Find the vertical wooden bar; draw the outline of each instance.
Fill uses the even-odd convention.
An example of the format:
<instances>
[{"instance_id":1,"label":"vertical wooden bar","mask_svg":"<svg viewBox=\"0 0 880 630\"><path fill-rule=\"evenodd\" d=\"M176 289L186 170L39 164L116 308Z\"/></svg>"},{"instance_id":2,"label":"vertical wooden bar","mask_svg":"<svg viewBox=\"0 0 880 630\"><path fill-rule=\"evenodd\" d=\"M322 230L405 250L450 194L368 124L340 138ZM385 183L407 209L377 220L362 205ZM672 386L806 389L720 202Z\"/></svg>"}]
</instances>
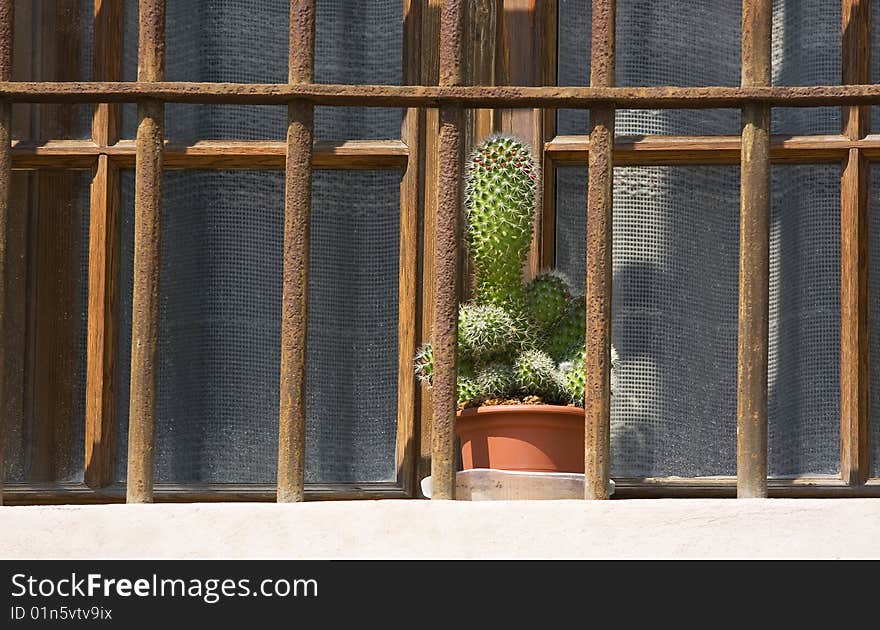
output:
<instances>
[{"instance_id":1,"label":"vertical wooden bar","mask_svg":"<svg viewBox=\"0 0 880 630\"><path fill-rule=\"evenodd\" d=\"M864 484L870 476L870 437L869 416L870 384L868 271L869 267L869 236L870 164L859 148L851 148L843 164L841 178L841 300L840 360L841 414L841 477L850 485ZM842 48L842 84L870 84L870 37L871 11L870 0L842 0L843 43ZM842 133L851 140L862 140L870 131L870 107L842 107Z\"/></svg>"},{"instance_id":2,"label":"vertical wooden bar","mask_svg":"<svg viewBox=\"0 0 880 630\"><path fill-rule=\"evenodd\" d=\"M458 252L460 225L459 216L462 190L461 183L461 108L453 104L440 107L438 203L437 209L434 266L434 323L433 336L435 363L433 388L432 499L454 499L455 481L455 429L456 409L458 293L460 284ZM464 85L463 42L464 6L463 0L445 0L441 6L440 39L440 86Z\"/></svg>"},{"instance_id":3,"label":"vertical wooden bar","mask_svg":"<svg viewBox=\"0 0 880 630\"><path fill-rule=\"evenodd\" d=\"M115 387L117 344L117 315L116 306L119 244L118 233L119 183L118 171L105 153L99 157L92 181L90 196L89 268L84 482L91 487L98 488L110 485L113 481L115 458ZM122 79L122 68L123 4L117 0L94 0L94 76L96 81L117 81ZM106 147L115 143L119 136L120 106L116 104L96 104L92 120L92 141L99 146Z\"/></svg>"},{"instance_id":4,"label":"vertical wooden bar","mask_svg":"<svg viewBox=\"0 0 880 630\"><path fill-rule=\"evenodd\" d=\"M556 180L555 165L548 152L542 150L543 158L542 199L541 237L539 243L539 261L542 268L551 268L555 266L556 192ZM542 32L542 85L557 85L557 60L558 50L557 37L558 19L557 2L545 0L541 3L543 10L541 18ZM545 108L541 110L543 118L543 126L542 145L556 136L557 109Z\"/></svg>"},{"instance_id":5,"label":"vertical wooden bar","mask_svg":"<svg viewBox=\"0 0 880 630\"><path fill-rule=\"evenodd\" d=\"M151 503L153 498L154 448L159 306L159 271L162 170L164 127L164 103L154 100L145 100L138 103L139 123L137 133L135 179L134 278L133 287L131 371L127 479L127 503ZM139 50L138 81L160 81L164 78L165 36L165 0L142 0L139 4Z\"/></svg>"},{"instance_id":6,"label":"vertical wooden bar","mask_svg":"<svg viewBox=\"0 0 880 630\"><path fill-rule=\"evenodd\" d=\"M417 385L412 363L420 334L419 265L420 240L419 235L423 162L421 150L424 119L424 109L410 108L406 111L401 131L401 137L408 147L407 165L401 181L400 194L400 206L398 328L398 414L397 451L397 477L407 495L414 496L418 483L416 472L416 417L418 406ZM404 83L418 85L420 81L421 49L420 40L422 10L425 0L403 0L404 31L403 52Z\"/></svg>"},{"instance_id":7,"label":"vertical wooden bar","mask_svg":"<svg viewBox=\"0 0 880 630\"><path fill-rule=\"evenodd\" d=\"M421 283L421 321L422 341L427 341L433 329L434 299L434 257L435 225L437 202L437 186L439 178L438 159L439 112L437 108L428 108L424 114L424 128L422 154L424 162L422 201L424 205L422 217L421 236L423 245L420 271ZM421 57L421 82L425 85L438 85L439 76L440 0L423 0L424 6L422 14L421 37L423 53ZM419 387L419 453L417 472L420 479L431 475L433 407L433 389Z\"/></svg>"},{"instance_id":8,"label":"vertical wooden bar","mask_svg":"<svg viewBox=\"0 0 880 630\"><path fill-rule=\"evenodd\" d=\"M11 104L7 101L0 101L0 339L5 339L6 314L4 308L7 264L6 255L7 228L11 182ZM12 77L13 16L13 0L0 0L0 81L10 81ZM5 460L4 451L5 437L2 423L0 426L0 505L3 505L3 486L5 474ZM3 368L5 361L4 347L0 343L0 409L6 409L5 374Z\"/></svg>"},{"instance_id":9,"label":"vertical wooden bar","mask_svg":"<svg viewBox=\"0 0 880 630\"><path fill-rule=\"evenodd\" d=\"M306 356L309 240L310 229L314 106L307 101L295 99L288 107L287 148L285 174L285 225L284 230L280 394L277 494L277 502L297 502L304 501L306 409ZM289 62L289 84L311 83L314 78L315 0L290 0Z\"/></svg>"},{"instance_id":10,"label":"vertical wooden bar","mask_svg":"<svg viewBox=\"0 0 880 630\"><path fill-rule=\"evenodd\" d=\"M588 170L586 278L586 366L585 427L585 499L608 499L611 462L610 441L610 366L612 267L613 152L615 108L603 107L590 110L591 134ZM592 7L591 72L590 81L591 87L606 87L614 85L615 65L615 0L594 0Z\"/></svg>"},{"instance_id":11,"label":"vertical wooden bar","mask_svg":"<svg viewBox=\"0 0 880 630\"><path fill-rule=\"evenodd\" d=\"M768 361L769 277L770 164L769 155L770 131L770 107L764 103L756 102L742 108L741 193L739 294L737 437L737 497L742 498L767 497L767 383ZM771 75L772 0L742 0L742 86L747 87L770 85Z\"/></svg>"},{"instance_id":12,"label":"vertical wooden bar","mask_svg":"<svg viewBox=\"0 0 880 630\"><path fill-rule=\"evenodd\" d=\"M534 86L543 85L543 20L547 0L504 0L499 29L499 73L498 82L503 85ZM499 112L501 132L515 136L531 147L534 158L539 165L543 162L543 111L538 108L507 108ZM532 243L530 247L526 270L526 280L533 278L542 268L543 215L539 212L535 217ZM543 200L542 185L536 188L536 203L539 207Z\"/></svg>"},{"instance_id":13,"label":"vertical wooden bar","mask_svg":"<svg viewBox=\"0 0 880 630\"><path fill-rule=\"evenodd\" d=\"M501 10L502 0L474 0L466 7L465 42L465 80L468 85L496 86L496 73L498 45L497 31ZM464 150L467 154L474 145L496 132L496 120L497 110L482 108L465 110Z\"/></svg>"}]
</instances>

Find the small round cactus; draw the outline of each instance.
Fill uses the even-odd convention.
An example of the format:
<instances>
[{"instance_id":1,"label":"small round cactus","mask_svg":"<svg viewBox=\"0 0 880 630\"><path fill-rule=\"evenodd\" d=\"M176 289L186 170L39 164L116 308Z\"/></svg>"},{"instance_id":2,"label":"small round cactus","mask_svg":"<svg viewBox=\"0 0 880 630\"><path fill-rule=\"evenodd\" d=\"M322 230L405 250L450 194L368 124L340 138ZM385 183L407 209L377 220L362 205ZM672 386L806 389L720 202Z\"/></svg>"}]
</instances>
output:
<instances>
[{"instance_id":1,"label":"small round cactus","mask_svg":"<svg viewBox=\"0 0 880 630\"><path fill-rule=\"evenodd\" d=\"M482 391L475 378L471 377L466 377L459 375L457 382L457 403L460 405L479 399L482 395Z\"/></svg>"},{"instance_id":2,"label":"small round cactus","mask_svg":"<svg viewBox=\"0 0 880 630\"><path fill-rule=\"evenodd\" d=\"M560 363L559 368L559 378L568 401L578 406L585 406L585 386L586 376L585 371L586 353L585 346L581 345L569 359ZM619 355L616 348L611 345L610 388L612 396L616 393L618 382Z\"/></svg>"},{"instance_id":3,"label":"small round cactus","mask_svg":"<svg viewBox=\"0 0 880 630\"><path fill-rule=\"evenodd\" d=\"M520 347L525 336L525 326L520 319L501 307L489 304L463 304L459 311L458 331L460 347L477 361L503 357Z\"/></svg>"},{"instance_id":4,"label":"small round cactus","mask_svg":"<svg viewBox=\"0 0 880 630\"><path fill-rule=\"evenodd\" d=\"M559 398L560 390L556 363L549 355L539 350L527 350L519 355L515 360L514 368L519 387L524 394L543 397L547 403Z\"/></svg>"},{"instance_id":5,"label":"small round cactus","mask_svg":"<svg viewBox=\"0 0 880 630\"><path fill-rule=\"evenodd\" d=\"M430 386L433 382L434 366L434 357L433 348L430 343L426 343L419 348L414 358L414 364L415 374L418 380ZM467 354L459 351L457 365L457 371L459 378L464 377L473 377L474 371L472 360Z\"/></svg>"},{"instance_id":6,"label":"small round cactus","mask_svg":"<svg viewBox=\"0 0 880 630\"><path fill-rule=\"evenodd\" d=\"M585 400L585 347L581 346L571 359L560 363L559 373L560 381L566 397L568 401L578 406L584 406Z\"/></svg>"},{"instance_id":7,"label":"small round cactus","mask_svg":"<svg viewBox=\"0 0 880 630\"><path fill-rule=\"evenodd\" d=\"M414 362L415 374L419 381L431 385L433 381L434 361L432 344L428 343L421 346L418 350L414 358Z\"/></svg>"},{"instance_id":8,"label":"small round cactus","mask_svg":"<svg viewBox=\"0 0 880 630\"><path fill-rule=\"evenodd\" d=\"M489 397L505 397L515 392L517 384L517 377L512 367L507 363L498 362L489 364L479 371L476 376L476 381L483 395Z\"/></svg>"},{"instance_id":9,"label":"small round cactus","mask_svg":"<svg viewBox=\"0 0 880 630\"><path fill-rule=\"evenodd\" d=\"M542 329L546 329L557 321L566 313L572 292L570 283L565 275L557 271L548 271L535 277L525 290L525 298L526 312Z\"/></svg>"},{"instance_id":10,"label":"small round cactus","mask_svg":"<svg viewBox=\"0 0 880 630\"><path fill-rule=\"evenodd\" d=\"M546 339L545 349L549 355L558 361L566 360L579 346L584 345L586 323L585 300L583 296L569 299L564 313L553 325Z\"/></svg>"},{"instance_id":11,"label":"small round cactus","mask_svg":"<svg viewBox=\"0 0 880 630\"><path fill-rule=\"evenodd\" d=\"M521 308L523 300L523 268L532 238L538 170L529 149L510 137L496 136L485 141L475 149L466 167L466 203L469 251L473 259L476 279L476 298L479 303L497 305L515 309Z\"/></svg>"}]
</instances>

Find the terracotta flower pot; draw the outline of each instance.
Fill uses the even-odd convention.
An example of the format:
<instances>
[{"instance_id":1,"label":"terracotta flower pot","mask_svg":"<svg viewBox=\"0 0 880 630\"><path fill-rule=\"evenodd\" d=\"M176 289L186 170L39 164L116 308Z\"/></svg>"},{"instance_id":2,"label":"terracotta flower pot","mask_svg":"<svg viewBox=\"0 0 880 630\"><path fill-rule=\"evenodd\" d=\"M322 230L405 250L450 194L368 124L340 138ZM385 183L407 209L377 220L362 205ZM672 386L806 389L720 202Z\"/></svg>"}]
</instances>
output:
<instances>
[{"instance_id":1,"label":"terracotta flower pot","mask_svg":"<svg viewBox=\"0 0 880 630\"><path fill-rule=\"evenodd\" d=\"M456 431L461 441L463 469L490 468L515 471L584 473L584 409L576 407L545 405L508 405L504 406L484 406L462 410L457 413Z\"/></svg>"}]
</instances>

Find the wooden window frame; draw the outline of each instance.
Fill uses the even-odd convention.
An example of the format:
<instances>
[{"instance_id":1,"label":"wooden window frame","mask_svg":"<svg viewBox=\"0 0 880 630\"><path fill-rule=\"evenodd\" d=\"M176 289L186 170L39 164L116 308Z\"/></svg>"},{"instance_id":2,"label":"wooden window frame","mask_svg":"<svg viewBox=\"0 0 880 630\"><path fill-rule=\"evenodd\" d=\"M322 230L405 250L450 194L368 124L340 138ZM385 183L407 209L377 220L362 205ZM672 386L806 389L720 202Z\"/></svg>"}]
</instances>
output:
<instances>
[{"instance_id":1,"label":"wooden window frame","mask_svg":"<svg viewBox=\"0 0 880 630\"><path fill-rule=\"evenodd\" d=\"M595 77L590 88L556 87L556 2L552 0L484 0L463 5L459 0L404 0L404 86L317 85L305 74L283 85L164 83L160 71L136 82L122 82L120 57L108 53L122 46L122 1L94 0L94 82L10 82L8 55L0 44L1 132L8 134L9 102L96 102L91 140L14 141L0 151L0 199L6 196L10 169L83 168L92 170L89 260L88 351L85 484L8 484L2 495L7 503L111 502L125 500L125 487L113 483L114 392L118 258L119 170L153 158L165 169L283 169L306 149L289 141L201 141L185 145L164 142L151 150L119 136L121 102L173 102L387 106L407 108L400 139L314 143L308 147L312 169L396 169L401 171L400 284L397 480L383 483L293 486L294 499L353 498L418 497L418 480L431 472L432 453L436 473L448 474L450 464L437 461L449 452L448 400L438 412L429 394L416 386L410 363L416 346L434 328L438 296L450 298L434 280L439 273L432 245L438 240L437 217L450 218L437 199L461 183L442 181L439 157L444 146L462 150L491 131L514 132L532 143L545 170L542 211L529 261L530 274L554 263L554 172L558 166L587 163L591 153L591 135L556 136L555 108L732 108L841 105L844 119L841 135L772 136L768 146L770 163L840 163L841 171L841 472L838 476L764 480L769 496L880 496L880 479L870 477L868 306L868 245L869 163L880 158L880 135L869 134L869 105L880 103L880 86L870 86L870 0L842 0L843 69L841 85L818 87L770 87L754 83L743 87L611 88L612 75ZM613 141L613 165L738 164L741 160L741 136L617 137ZM616 479L618 497L731 496L737 493L737 478L707 479ZM149 484L134 501L276 500L275 485L155 485ZM11 40L11 25L4 22L12 0L0 0L0 43ZM444 145L440 131L444 107L446 129L463 132L458 144ZM613 67L613 34L607 50L595 42L608 34L594 30L593 57L607 53ZM142 41L141 64L162 47L158 41ZM614 0L594 0L594 11L610 10L613 24ZM767 0L744 0L744 5L766 14ZM294 10L313 11L313 1L293 0ZM454 365L438 358L439 371L454 376ZM455 32L459 37L432 55ZM600 481L607 469L587 475ZM165 5L157 0L141 0L154 7ZM301 461L302 452L291 452L293 461ZM607 378L607 365L595 370Z\"/></svg>"}]
</instances>

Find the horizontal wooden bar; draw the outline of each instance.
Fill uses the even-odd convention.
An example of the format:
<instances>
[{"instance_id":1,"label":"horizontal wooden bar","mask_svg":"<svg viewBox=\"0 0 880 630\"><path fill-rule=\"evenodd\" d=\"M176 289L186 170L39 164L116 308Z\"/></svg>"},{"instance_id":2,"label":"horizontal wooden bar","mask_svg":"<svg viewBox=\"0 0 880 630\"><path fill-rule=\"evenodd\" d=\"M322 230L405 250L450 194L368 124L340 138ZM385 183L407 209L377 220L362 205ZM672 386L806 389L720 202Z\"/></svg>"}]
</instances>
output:
<instances>
[{"instance_id":1,"label":"horizontal wooden bar","mask_svg":"<svg viewBox=\"0 0 880 630\"><path fill-rule=\"evenodd\" d=\"M678 164L739 164L740 136L618 136L615 143L615 164L619 166ZM284 165L284 141L244 141L210 140L185 145L165 142L165 167L171 169L282 169ZM55 140L38 143L14 140L12 144L13 169L63 168L86 169L94 166L99 155L106 153L119 168L134 168L135 141L123 140L109 147L101 147L89 140ZM313 166L319 169L370 169L405 168L408 152L407 144L398 140L346 140L315 142ZM852 141L841 135L775 136L771 137L771 159L776 163L826 163L843 161L851 148L859 148L870 160L880 160L880 133ZM589 150L589 135L579 136L558 136L544 144L546 154L557 165L586 164Z\"/></svg>"},{"instance_id":2,"label":"horizontal wooden bar","mask_svg":"<svg viewBox=\"0 0 880 630\"><path fill-rule=\"evenodd\" d=\"M474 108L529 108L544 107L577 109L612 106L622 109L646 108L679 109L740 108L749 102L761 102L771 106L807 107L880 104L880 85L783 86L763 87L673 87L435 86L214 83L161 82L0 82L0 98L18 102L81 102L132 102L149 99L171 102L282 105L293 99L304 99L316 105L375 107L439 107L445 103Z\"/></svg>"},{"instance_id":3,"label":"horizontal wooden bar","mask_svg":"<svg viewBox=\"0 0 880 630\"><path fill-rule=\"evenodd\" d=\"M185 145L166 143L164 157L165 168L170 169L285 169L286 141L239 141L211 140ZM315 143L312 164L316 169L404 169L407 163L408 147L400 140L351 140L347 141L319 141ZM121 141L106 150L111 159L122 168L131 168L134 164L134 141Z\"/></svg>"},{"instance_id":4,"label":"horizontal wooden bar","mask_svg":"<svg viewBox=\"0 0 880 630\"><path fill-rule=\"evenodd\" d=\"M733 498L737 496L737 481L735 477L709 477L705 478L615 478L615 492L612 498ZM773 498L837 498L860 497L880 497L880 483L861 486L850 486L838 477L826 477L794 478L769 478L768 483L768 495Z\"/></svg>"},{"instance_id":5,"label":"horizontal wooden bar","mask_svg":"<svg viewBox=\"0 0 880 630\"><path fill-rule=\"evenodd\" d=\"M36 143L18 140L13 140L11 144L12 148L12 165L14 169L23 170L49 168L90 169L94 167L102 150L98 145L89 140L56 140Z\"/></svg>"},{"instance_id":6,"label":"horizontal wooden bar","mask_svg":"<svg viewBox=\"0 0 880 630\"><path fill-rule=\"evenodd\" d=\"M91 488L81 483L18 484L8 484L5 498L8 505L100 504L125 502L126 486L119 484L102 488ZM274 502L276 498L276 488L274 484L154 484L154 501L158 503L221 502ZM345 500L396 499L409 498L403 488L394 482L375 482L355 484L305 484L305 500Z\"/></svg>"},{"instance_id":7,"label":"horizontal wooden bar","mask_svg":"<svg viewBox=\"0 0 880 630\"><path fill-rule=\"evenodd\" d=\"M198 141L187 145L165 142L164 168L169 169L284 169L285 145L284 141L240 141L212 140ZM13 168L18 170L48 168L93 169L99 155L107 154L112 164L119 168L134 168L136 147L134 140L122 140L108 147L102 147L89 140L56 140L38 143L15 140L12 144ZM318 169L402 169L406 167L408 152L407 144L399 140L349 140L345 141L319 141L314 144L313 166Z\"/></svg>"},{"instance_id":8,"label":"horizontal wooden bar","mask_svg":"<svg viewBox=\"0 0 880 630\"><path fill-rule=\"evenodd\" d=\"M739 164L740 136L618 136L615 142L615 166L700 164ZM284 165L284 141L243 141L211 140L185 145L165 142L165 169L282 169ZM14 140L12 144L13 168L20 170L46 168L88 169L94 166L99 155L107 154L115 165L121 168L134 168L135 144L134 140L122 140L110 147L102 147L89 140L55 140L38 143ZM407 144L398 140L346 140L315 142L313 166L319 169L370 169L405 168L408 152ZM851 148L858 148L871 160L880 161L880 133L852 141L841 135L777 136L771 137L771 158L774 163L827 163L843 161ZM546 154L557 166L586 164L589 150L589 135L579 136L558 136L545 143Z\"/></svg>"},{"instance_id":9,"label":"horizontal wooden bar","mask_svg":"<svg viewBox=\"0 0 880 630\"><path fill-rule=\"evenodd\" d=\"M615 478L615 491L612 498L732 498L736 496L736 477L661 478ZM121 503L125 501L125 487L120 484L94 489L82 483L7 484L5 499L7 505L92 504ZM275 502L275 486L270 484L155 484L155 502ZM880 497L880 479L871 479L865 485L850 486L836 476L796 478L771 478L768 482L769 497L778 498L827 498ZM410 497L397 482L354 483L356 484L306 484L305 490L306 500L404 499Z\"/></svg>"},{"instance_id":10,"label":"horizontal wooden bar","mask_svg":"<svg viewBox=\"0 0 880 630\"><path fill-rule=\"evenodd\" d=\"M740 164L740 136L618 136L615 141L614 162L616 166L702 164ZM858 147L875 153L880 159L880 136L869 137L861 141L850 140L841 135L794 136L778 135L771 138L771 160L776 163L811 163L840 162L845 158L850 148ZM586 165L589 151L589 135L577 136L558 136L544 144L546 154L556 165L575 164Z\"/></svg>"}]
</instances>

